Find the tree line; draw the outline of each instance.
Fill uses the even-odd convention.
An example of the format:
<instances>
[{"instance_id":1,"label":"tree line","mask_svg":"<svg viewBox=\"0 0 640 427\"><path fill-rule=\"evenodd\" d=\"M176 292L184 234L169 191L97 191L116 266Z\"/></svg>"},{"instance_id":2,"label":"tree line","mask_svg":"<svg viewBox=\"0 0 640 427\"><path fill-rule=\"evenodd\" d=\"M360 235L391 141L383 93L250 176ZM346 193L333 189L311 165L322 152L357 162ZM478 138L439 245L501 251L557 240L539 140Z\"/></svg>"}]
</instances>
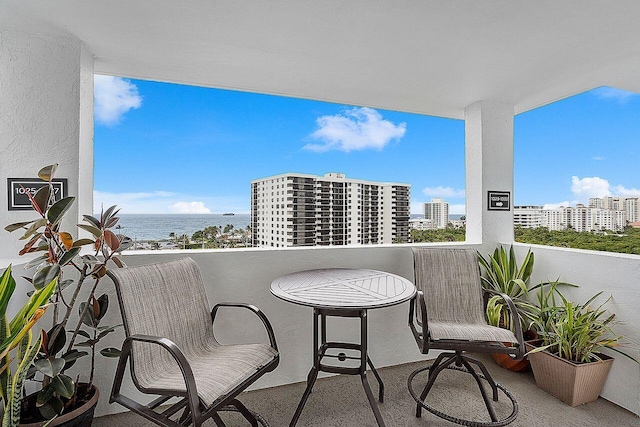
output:
<instances>
[{"instance_id":1,"label":"tree line","mask_svg":"<svg viewBox=\"0 0 640 427\"><path fill-rule=\"evenodd\" d=\"M558 231L549 229L545 227L530 228L514 227L514 236L516 242L581 249L633 254L640 255L640 229L628 227L620 234L613 231L589 232L578 232L573 229L562 230ZM452 242L465 240L465 228L458 228L448 227L444 229L432 230L411 230L411 236L412 242Z\"/></svg>"},{"instance_id":2,"label":"tree line","mask_svg":"<svg viewBox=\"0 0 640 427\"><path fill-rule=\"evenodd\" d=\"M187 249L201 249L224 248L242 247L250 245L251 235L251 227L241 228L237 228L230 224L223 226L209 226L195 232L190 237L186 234L178 235L172 232L169 236L170 240L182 248Z\"/></svg>"}]
</instances>

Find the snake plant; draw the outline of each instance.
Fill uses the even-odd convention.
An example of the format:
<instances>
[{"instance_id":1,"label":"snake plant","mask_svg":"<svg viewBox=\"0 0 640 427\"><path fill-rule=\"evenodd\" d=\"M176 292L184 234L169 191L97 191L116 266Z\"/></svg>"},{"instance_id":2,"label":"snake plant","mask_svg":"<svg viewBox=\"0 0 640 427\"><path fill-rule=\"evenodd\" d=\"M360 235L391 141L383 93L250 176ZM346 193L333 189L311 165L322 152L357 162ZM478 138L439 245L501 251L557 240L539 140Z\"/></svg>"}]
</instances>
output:
<instances>
[{"instance_id":1,"label":"snake plant","mask_svg":"<svg viewBox=\"0 0 640 427\"><path fill-rule=\"evenodd\" d=\"M56 288L57 284L57 279L52 280L49 284L33 293L29 299L10 321L6 312L12 295L16 287L16 283L11 273L11 266L9 266L0 277L0 392L4 408L2 427L18 426L20 420L22 393L24 383L28 369L38 353L41 343L41 335L34 341L31 329L46 310L46 305ZM12 362L16 363L13 373L11 370Z\"/></svg>"}]
</instances>

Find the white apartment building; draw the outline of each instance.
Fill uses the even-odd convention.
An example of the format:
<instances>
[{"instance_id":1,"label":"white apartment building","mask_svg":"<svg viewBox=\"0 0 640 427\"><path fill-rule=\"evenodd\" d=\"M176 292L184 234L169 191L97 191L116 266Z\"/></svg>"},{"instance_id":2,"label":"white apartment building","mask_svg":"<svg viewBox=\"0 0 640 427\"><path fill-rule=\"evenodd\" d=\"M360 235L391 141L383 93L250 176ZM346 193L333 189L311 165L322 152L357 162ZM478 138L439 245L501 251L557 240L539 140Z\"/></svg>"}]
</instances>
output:
<instances>
[{"instance_id":1,"label":"white apartment building","mask_svg":"<svg viewBox=\"0 0 640 427\"><path fill-rule=\"evenodd\" d=\"M543 206L514 206L514 226L517 226L525 228L535 228L543 226Z\"/></svg>"},{"instance_id":2,"label":"white apartment building","mask_svg":"<svg viewBox=\"0 0 640 427\"><path fill-rule=\"evenodd\" d=\"M388 183L351 179L340 173L328 173L323 176L288 173L251 181L251 211L252 245L258 247L276 247L392 243L409 241L409 204L410 184Z\"/></svg>"},{"instance_id":3,"label":"white apartment building","mask_svg":"<svg viewBox=\"0 0 640 427\"><path fill-rule=\"evenodd\" d=\"M630 223L634 223L640 221L640 198L636 197L631 198L625 198L623 202L623 210L625 211L627 220Z\"/></svg>"},{"instance_id":4,"label":"white apartment building","mask_svg":"<svg viewBox=\"0 0 640 427\"><path fill-rule=\"evenodd\" d=\"M432 228L437 229L441 229L445 228L449 222L449 204L442 198L433 198L431 202L427 202L423 204L423 211L425 220L430 220Z\"/></svg>"},{"instance_id":5,"label":"white apartment building","mask_svg":"<svg viewBox=\"0 0 640 427\"><path fill-rule=\"evenodd\" d=\"M603 230L622 231L627 223L627 215L626 211L594 207L603 205L606 203L600 199L590 199L588 208L579 203L574 207L562 207L555 209L544 209L540 206L514 206L514 225L526 228L546 227L550 230L563 230L567 228L572 228L579 232L586 231L599 231ZM614 206L613 202L608 206Z\"/></svg>"}]
</instances>

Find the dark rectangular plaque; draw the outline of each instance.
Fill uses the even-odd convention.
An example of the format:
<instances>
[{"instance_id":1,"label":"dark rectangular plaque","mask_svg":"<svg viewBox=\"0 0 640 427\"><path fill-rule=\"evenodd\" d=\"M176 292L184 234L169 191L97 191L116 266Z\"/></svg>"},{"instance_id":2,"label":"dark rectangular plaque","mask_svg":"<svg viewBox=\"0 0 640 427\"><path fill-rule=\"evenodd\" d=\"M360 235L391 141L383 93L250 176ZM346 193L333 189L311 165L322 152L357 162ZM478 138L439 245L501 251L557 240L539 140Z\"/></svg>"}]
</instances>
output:
<instances>
[{"instance_id":1,"label":"dark rectangular plaque","mask_svg":"<svg viewBox=\"0 0 640 427\"><path fill-rule=\"evenodd\" d=\"M48 185L48 183L38 178L7 178L8 198L8 210L32 210L32 205L26 193L29 193L33 196L41 187ZM57 201L67 196L68 190L68 183L66 178L52 180L55 201Z\"/></svg>"},{"instance_id":2,"label":"dark rectangular plaque","mask_svg":"<svg viewBox=\"0 0 640 427\"><path fill-rule=\"evenodd\" d=\"M488 191L488 210L508 211L511 209L510 205L510 192L506 191Z\"/></svg>"}]
</instances>

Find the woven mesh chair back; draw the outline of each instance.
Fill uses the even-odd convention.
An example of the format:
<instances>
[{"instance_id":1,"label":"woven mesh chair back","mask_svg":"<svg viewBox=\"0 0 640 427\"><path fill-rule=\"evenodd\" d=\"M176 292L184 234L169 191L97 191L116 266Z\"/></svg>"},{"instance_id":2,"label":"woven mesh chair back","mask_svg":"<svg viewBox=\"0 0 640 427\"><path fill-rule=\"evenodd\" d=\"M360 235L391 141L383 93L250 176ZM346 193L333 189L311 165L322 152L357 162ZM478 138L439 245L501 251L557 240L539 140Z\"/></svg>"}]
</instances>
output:
<instances>
[{"instance_id":1,"label":"woven mesh chair back","mask_svg":"<svg viewBox=\"0 0 640 427\"><path fill-rule=\"evenodd\" d=\"M482 289L479 266L476 251L472 249L413 248L415 276L415 284L418 290L424 291L428 321L461 323L486 325L483 309Z\"/></svg>"}]
</instances>

